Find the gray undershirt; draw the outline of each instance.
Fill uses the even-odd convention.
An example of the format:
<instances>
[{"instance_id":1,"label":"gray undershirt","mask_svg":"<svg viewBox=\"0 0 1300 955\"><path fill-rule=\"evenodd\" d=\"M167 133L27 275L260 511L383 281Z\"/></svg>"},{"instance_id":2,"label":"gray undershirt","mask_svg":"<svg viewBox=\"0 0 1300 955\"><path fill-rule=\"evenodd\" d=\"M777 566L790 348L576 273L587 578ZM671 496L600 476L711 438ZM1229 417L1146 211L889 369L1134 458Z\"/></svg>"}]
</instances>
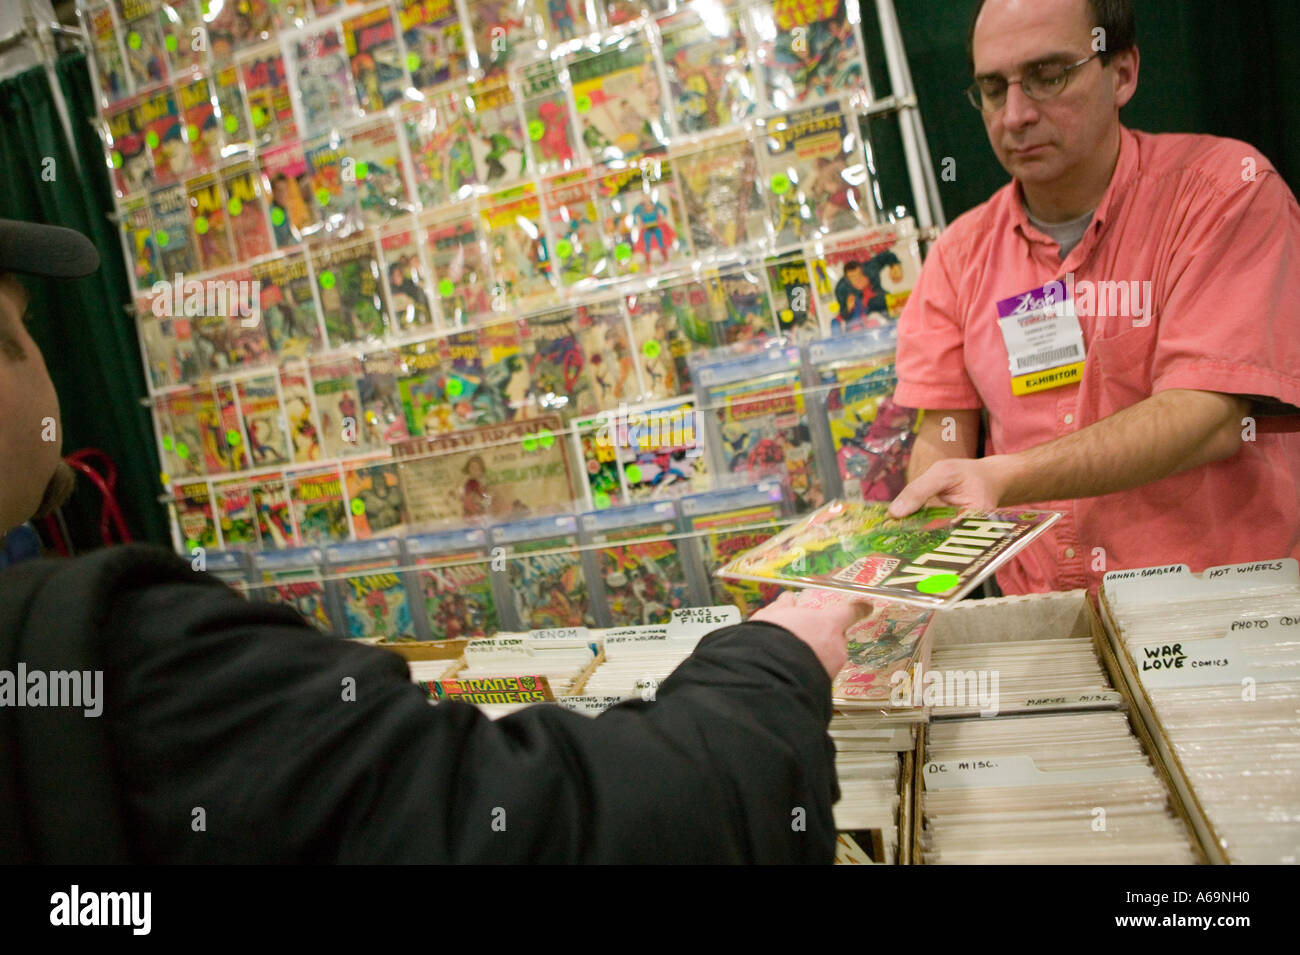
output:
<instances>
[{"instance_id":1,"label":"gray undershirt","mask_svg":"<svg viewBox=\"0 0 1300 955\"><path fill-rule=\"evenodd\" d=\"M1032 214L1026 207L1025 212L1029 220L1034 226L1057 242L1060 247L1060 259L1064 260L1082 239L1095 214L1095 210L1070 221L1059 223L1044 222Z\"/></svg>"}]
</instances>

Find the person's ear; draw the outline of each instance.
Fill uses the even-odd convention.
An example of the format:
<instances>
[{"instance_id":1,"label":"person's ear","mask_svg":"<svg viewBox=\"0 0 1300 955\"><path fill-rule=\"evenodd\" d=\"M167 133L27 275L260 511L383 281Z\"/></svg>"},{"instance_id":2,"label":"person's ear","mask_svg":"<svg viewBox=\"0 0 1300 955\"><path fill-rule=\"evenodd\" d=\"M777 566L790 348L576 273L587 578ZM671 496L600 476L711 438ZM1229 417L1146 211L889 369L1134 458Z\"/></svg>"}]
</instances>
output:
<instances>
[{"instance_id":1,"label":"person's ear","mask_svg":"<svg viewBox=\"0 0 1300 955\"><path fill-rule=\"evenodd\" d=\"M1130 49L1118 53L1111 59L1113 90L1117 110L1121 109L1131 101L1137 91L1140 62L1140 50L1135 46Z\"/></svg>"}]
</instances>

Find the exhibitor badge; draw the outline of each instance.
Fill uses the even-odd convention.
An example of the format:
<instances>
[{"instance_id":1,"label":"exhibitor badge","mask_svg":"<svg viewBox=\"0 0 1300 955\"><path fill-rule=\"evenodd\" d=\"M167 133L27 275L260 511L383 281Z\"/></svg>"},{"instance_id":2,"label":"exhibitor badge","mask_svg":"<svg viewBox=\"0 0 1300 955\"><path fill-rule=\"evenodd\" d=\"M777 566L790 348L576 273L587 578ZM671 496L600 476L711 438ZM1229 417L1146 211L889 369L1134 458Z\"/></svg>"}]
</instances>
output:
<instances>
[{"instance_id":1,"label":"exhibitor badge","mask_svg":"<svg viewBox=\"0 0 1300 955\"><path fill-rule=\"evenodd\" d=\"M999 326L1007 349L1013 394L1023 395L1079 383L1083 375L1085 350L1074 302L1065 283L1055 281L997 302Z\"/></svg>"}]
</instances>

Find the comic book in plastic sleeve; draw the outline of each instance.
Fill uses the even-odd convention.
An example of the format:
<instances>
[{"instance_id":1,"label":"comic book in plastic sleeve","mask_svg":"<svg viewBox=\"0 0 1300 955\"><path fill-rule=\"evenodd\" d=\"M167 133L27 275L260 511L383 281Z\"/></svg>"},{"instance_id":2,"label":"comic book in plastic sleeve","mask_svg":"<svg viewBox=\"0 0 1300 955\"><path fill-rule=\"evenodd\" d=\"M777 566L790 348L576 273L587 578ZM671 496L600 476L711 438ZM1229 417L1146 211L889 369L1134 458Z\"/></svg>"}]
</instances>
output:
<instances>
[{"instance_id":1,"label":"comic book in plastic sleeve","mask_svg":"<svg viewBox=\"0 0 1300 955\"><path fill-rule=\"evenodd\" d=\"M429 94L425 109L408 112L403 121L412 170L414 186L420 203L427 209L466 199L474 194L479 182L471 141L473 134L471 115L462 98L450 91Z\"/></svg>"},{"instance_id":2,"label":"comic book in plastic sleeve","mask_svg":"<svg viewBox=\"0 0 1300 955\"><path fill-rule=\"evenodd\" d=\"M559 81L556 63L551 60L543 60L523 66L520 73L524 126L533 174L543 176L572 169L579 164L581 153L577 146L577 140L568 97Z\"/></svg>"},{"instance_id":3,"label":"comic book in plastic sleeve","mask_svg":"<svg viewBox=\"0 0 1300 955\"><path fill-rule=\"evenodd\" d=\"M783 491L778 481L763 481L754 486L719 490L684 497L678 503L687 545L699 567L701 591L696 600L717 605L735 605L745 617L776 599L782 588L775 584L715 577L717 570L739 554L759 545L778 532L786 523Z\"/></svg>"},{"instance_id":4,"label":"comic book in plastic sleeve","mask_svg":"<svg viewBox=\"0 0 1300 955\"><path fill-rule=\"evenodd\" d=\"M124 41L127 69L135 88L140 90L157 85L167 80L167 65L161 23L158 18L154 0L120 0L118 7L122 34Z\"/></svg>"},{"instance_id":5,"label":"comic book in plastic sleeve","mask_svg":"<svg viewBox=\"0 0 1300 955\"><path fill-rule=\"evenodd\" d=\"M86 15L94 56L96 82L101 105L106 107L110 104L126 98L131 89L123 51L111 8L105 0L99 0L88 5Z\"/></svg>"},{"instance_id":6,"label":"comic book in plastic sleeve","mask_svg":"<svg viewBox=\"0 0 1300 955\"><path fill-rule=\"evenodd\" d=\"M284 248L300 244L305 238L319 231L323 226L321 214L312 193L310 172L302 144L294 142L272 149L264 149L259 154L258 161L272 234L277 248Z\"/></svg>"},{"instance_id":7,"label":"comic book in plastic sleeve","mask_svg":"<svg viewBox=\"0 0 1300 955\"><path fill-rule=\"evenodd\" d=\"M323 632L332 632L335 627L331 604L322 574L323 553L320 547L300 547L281 551L264 551L253 555L255 585L253 593L255 598L292 607L309 623Z\"/></svg>"},{"instance_id":8,"label":"comic book in plastic sleeve","mask_svg":"<svg viewBox=\"0 0 1300 955\"><path fill-rule=\"evenodd\" d=\"M161 260L154 233L148 195L134 195L122 201L120 208L120 227L128 257L131 282L136 292L142 294L150 291L156 283L162 279Z\"/></svg>"},{"instance_id":9,"label":"comic book in plastic sleeve","mask_svg":"<svg viewBox=\"0 0 1300 955\"><path fill-rule=\"evenodd\" d=\"M150 212L154 227L154 239L158 247L164 276L200 272L200 267L194 239L191 230L189 201L184 185L178 184L153 190L150 194L151 200Z\"/></svg>"},{"instance_id":10,"label":"comic book in plastic sleeve","mask_svg":"<svg viewBox=\"0 0 1300 955\"><path fill-rule=\"evenodd\" d=\"M818 306L831 335L848 333L891 323L898 318L920 274L921 262L916 232L910 218L899 222L824 242L813 264Z\"/></svg>"},{"instance_id":11,"label":"comic book in plastic sleeve","mask_svg":"<svg viewBox=\"0 0 1300 955\"><path fill-rule=\"evenodd\" d=\"M282 369L280 373L281 399L289 432L290 448L294 463L304 463L319 460L321 456L319 433L308 374L305 366L295 366Z\"/></svg>"},{"instance_id":12,"label":"comic book in plastic sleeve","mask_svg":"<svg viewBox=\"0 0 1300 955\"><path fill-rule=\"evenodd\" d=\"M422 92L465 78L469 67L463 27L456 0L401 0L396 12L406 54L406 64L414 88Z\"/></svg>"},{"instance_id":13,"label":"comic book in plastic sleeve","mask_svg":"<svg viewBox=\"0 0 1300 955\"><path fill-rule=\"evenodd\" d=\"M626 296L626 304L632 338L637 347L637 356L647 397L671 397L689 389L690 374L685 357L696 348L705 348L711 345L711 332L707 319L698 319L690 308L686 290L681 289L683 310L679 311L674 304L674 288L653 288ZM707 298L701 287L698 297L702 307L707 309ZM678 318L686 319L689 323L683 327Z\"/></svg>"},{"instance_id":14,"label":"comic book in plastic sleeve","mask_svg":"<svg viewBox=\"0 0 1300 955\"><path fill-rule=\"evenodd\" d=\"M790 347L702 362L694 369L702 403L711 411L715 457L723 484L750 484L769 477L780 480L794 502L796 512L802 513L816 508L826 500L800 372L799 348Z\"/></svg>"},{"instance_id":15,"label":"comic book in plastic sleeve","mask_svg":"<svg viewBox=\"0 0 1300 955\"><path fill-rule=\"evenodd\" d=\"M704 16L694 11L680 12L659 21L664 66L671 96L673 116L679 135L699 134L742 123L756 111L759 98L756 75L750 64L749 46L739 14L733 11L715 10Z\"/></svg>"},{"instance_id":16,"label":"comic book in plastic sleeve","mask_svg":"<svg viewBox=\"0 0 1300 955\"><path fill-rule=\"evenodd\" d=\"M585 544L594 546L595 579L594 584L598 617L609 627L669 623L673 610L692 604L692 594L688 573L678 550L676 510L670 501L608 509L582 515L580 521Z\"/></svg>"},{"instance_id":17,"label":"comic book in plastic sleeve","mask_svg":"<svg viewBox=\"0 0 1300 955\"><path fill-rule=\"evenodd\" d=\"M758 186L758 163L753 145L745 135L734 135L707 145L674 154L673 166L680 187L693 246L698 255L727 254L739 247L766 239L767 209Z\"/></svg>"},{"instance_id":18,"label":"comic book in plastic sleeve","mask_svg":"<svg viewBox=\"0 0 1300 955\"><path fill-rule=\"evenodd\" d=\"M230 382L221 382L214 387L220 418L221 434L225 454L230 470L237 471L248 470L251 465L242 413L238 400L236 385Z\"/></svg>"},{"instance_id":19,"label":"comic book in plastic sleeve","mask_svg":"<svg viewBox=\"0 0 1300 955\"><path fill-rule=\"evenodd\" d=\"M138 298L135 303L136 316L149 390L154 391L180 383L175 355L174 342L169 333L170 327L164 328L163 319L152 314L150 298Z\"/></svg>"},{"instance_id":20,"label":"comic book in plastic sleeve","mask_svg":"<svg viewBox=\"0 0 1300 955\"><path fill-rule=\"evenodd\" d=\"M277 27L271 0L240 0L236 3L215 4L207 0L207 9L204 15L213 62L227 62L243 49L266 40L276 31ZM301 0L280 0L285 5L302 6Z\"/></svg>"},{"instance_id":21,"label":"comic book in plastic sleeve","mask_svg":"<svg viewBox=\"0 0 1300 955\"><path fill-rule=\"evenodd\" d=\"M354 536L358 539L367 539L381 533L391 533L400 528L406 521L403 493L396 464L388 461L375 463L345 463L343 467L345 489L352 518Z\"/></svg>"},{"instance_id":22,"label":"comic book in plastic sleeve","mask_svg":"<svg viewBox=\"0 0 1300 955\"><path fill-rule=\"evenodd\" d=\"M755 5L751 10L755 32L759 40L757 52L768 97L776 109L787 109L809 102L864 88L867 84L861 37L859 0L775 0L770 4Z\"/></svg>"},{"instance_id":23,"label":"comic book in plastic sleeve","mask_svg":"<svg viewBox=\"0 0 1300 955\"><path fill-rule=\"evenodd\" d=\"M444 322L448 327L462 327L481 317L491 314L492 307L491 288L493 283L492 270L484 250L477 219L470 205L438 209L421 217L420 221L433 287Z\"/></svg>"},{"instance_id":24,"label":"comic book in plastic sleeve","mask_svg":"<svg viewBox=\"0 0 1300 955\"><path fill-rule=\"evenodd\" d=\"M304 544L316 544L348 539L349 529L342 479L338 467L332 467L327 470L293 473L288 478L290 501L300 538Z\"/></svg>"},{"instance_id":25,"label":"comic book in plastic sleeve","mask_svg":"<svg viewBox=\"0 0 1300 955\"><path fill-rule=\"evenodd\" d=\"M199 0L164 0L157 8L169 70L173 80L180 83L185 75L206 67L206 44L195 43L195 30L203 30L204 24Z\"/></svg>"},{"instance_id":26,"label":"comic book in plastic sleeve","mask_svg":"<svg viewBox=\"0 0 1300 955\"><path fill-rule=\"evenodd\" d=\"M589 376L586 372L586 360L579 338L574 310L570 307L529 316L524 353L529 379L529 404L543 413L554 412L567 419L574 414L590 414L597 410Z\"/></svg>"},{"instance_id":27,"label":"comic book in plastic sleeve","mask_svg":"<svg viewBox=\"0 0 1300 955\"><path fill-rule=\"evenodd\" d=\"M435 525L506 519L568 507L573 497L561 422L557 415L544 416L466 429L445 434L412 438L393 447L411 522Z\"/></svg>"},{"instance_id":28,"label":"comic book in plastic sleeve","mask_svg":"<svg viewBox=\"0 0 1300 955\"><path fill-rule=\"evenodd\" d=\"M160 428L164 469L173 477L199 477L205 475L203 447L196 407L196 399L199 394L198 389L187 389L170 393L161 398L155 416Z\"/></svg>"},{"instance_id":29,"label":"comic book in plastic sleeve","mask_svg":"<svg viewBox=\"0 0 1300 955\"><path fill-rule=\"evenodd\" d=\"M596 179L607 243L612 253L614 275L636 275L689 261L692 254L688 233L682 232L686 222L681 197L668 160L663 159L606 171Z\"/></svg>"},{"instance_id":30,"label":"comic book in plastic sleeve","mask_svg":"<svg viewBox=\"0 0 1300 955\"><path fill-rule=\"evenodd\" d=\"M190 171L191 163L189 148L185 141L177 98L171 88L163 88L143 95L137 101L139 116L135 124L144 131L145 143L150 152L154 184L159 186L177 182Z\"/></svg>"},{"instance_id":31,"label":"comic book in plastic sleeve","mask_svg":"<svg viewBox=\"0 0 1300 955\"><path fill-rule=\"evenodd\" d=\"M814 300L813 278L807 259L801 251L767 257L765 267L780 334L788 342L802 344L826 334L820 326Z\"/></svg>"},{"instance_id":32,"label":"comic book in plastic sleeve","mask_svg":"<svg viewBox=\"0 0 1300 955\"><path fill-rule=\"evenodd\" d=\"M209 172L187 179L184 184L188 200L191 224L196 241L196 251L201 269L207 271L228 267L234 262L225 197L221 182L216 173Z\"/></svg>"},{"instance_id":33,"label":"comic book in plastic sleeve","mask_svg":"<svg viewBox=\"0 0 1300 955\"><path fill-rule=\"evenodd\" d=\"M402 577L401 543L393 539L337 543L326 548L327 565L336 590L347 636L356 639L395 641L417 639L406 587Z\"/></svg>"},{"instance_id":34,"label":"comic book in plastic sleeve","mask_svg":"<svg viewBox=\"0 0 1300 955\"><path fill-rule=\"evenodd\" d=\"M221 528L223 546L227 548L241 548L256 547L260 542L251 483L245 479L213 482L213 492L216 512Z\"/></svg>"},{"instance_id":35,"label":"comic book in plastic sleeve","mask_svg":"<svg viewBox=\"0 0 1300 955\"><path fill-rule=\"evenodd\" d=\"M205 390L196 397L196 407L207 472L211 475L248 469L248 462L244 446L241 423L233 386L228 382L222 382L210 390Z\"/></svg>"},{"instance_id":36,"label":"comic book in plastic sleeve","mask_svg":"<svg viewBox=\"0 0 1300 955\"><path fill-rule=\"evenodd\" d=\"M550 178L543 184L543 199L551 235L555 244L555 259L559 280L563 287L582 291L593 288L612 274L612 250L607 246L602 227L602 214L597 205L597 186L592 174L586 169L561 173Z\"/></svg>"},{"instance_id":37,"label":"comic book in plastic sleeve","mask_svg":"<svg viewBox=\"0 0 1300 955\"><path fill-rule=\"evenodd\" d=\"M519 312L552 300L554 295L552 260L547 245L539 200L534 185L527 183L483 197L480 207L481 221L493 278L491 289L493 310Z\"/></svg>"},{"instance_id":38,"label":"comic book in plastic sleeve","mask_svg":"<svg viewBox=\"0 0 1300 955\"><path fill-rule=\"evenodd\" d=\"M530 382L528 356L525 352L528 330L525 321L494 322L478 329L478 347L482 371L482 385L470 399L475 411L475 423L499 423L534 414L538 410L529 404Z\"/></svg>"},{"instance_id":39,"label":"comic book in plastic sleeve","mask_svg":"<svg viewBox=\"0 0 1300 955\"><path fill-rule=\"evenodd\" d=\"M321 331L305 253L296 253L252 264L249 269L253 279L260 284L260 313L271 348L279 358L300 358L321 346Z\"/></svg>"},{"instance_id":40,"label":"comic book in plastic sleeve","mask_svg":"<svg viewBox=\"0 0 1300 955\"><path fill-rule=\"evenodd\" d=\"M302 143L308 178L307 191L311 202L315 203L317 219L325 232L348 234L362 227L363 218L361 214L353 165L348 163L347 146L342 136L336 133L328 133Z\"/></svg>"},{"instance_id":41,"label":"comic book in plastic sleeve","mask_svg":"<svg viewBox=\"0 0 1300 955\"><path fill-rule=\"evenodd\" d=\"M509 420L523 407L527 396L527 377L519 378L523 364L520 335L514 322L506 322L455 333L437 340L439 359L435 374L423 381L410 381L404 391L399 381L399 391L405 403L417 400L424 404L417 414L421 421L422 431L412 433L434 434Z\"/></svg>"},{"instance_id":42,"label":"comic book in plastic sleeve","mask_svg":"<svg viewBox=\"0 0 1300 955\"><path fill-rule=\"evenodd\" d=\"M189 552L199 547L210 549L220 547L211 485L205 481L174 484L174 505L176 510L177 522L184 548Z\"/></svg>"},{"instance_id":43,"label":"comic book in plastic sleeve","mask_svg":"<svg viewBox=\"0 0 1300 955\"><path fill-rule=\"evenodd\" d=\"M851 122L842 100L829 102L773 116L764 121L761 153L762 181L768 198L771 229L778 244L787 244L849 229L872 225L871 213L866 204L866 167L855 120Z\"/></svg>"},{"instance_id":44,"label":"comic book in plastic sleeve","mask_svg":"<svg viewBox=\"0 0 1300 955\"><path fill-rule=\"evenodd\" d=\"M760 546L733 560L717 573L728 577L775 582L787 587L817 587L928 607L950 607L1061 517L1059 512L1011 508L983 511L945 507L926 508L902 519L888 517L888 503L835 500L820 508Z\"/></svg>"},{"instance_id":45,"label":"comic book in plastic sleeve","mask_svg":"<svg viewBox=\"0 0 1300 955\"><path fill-rule=\"evenodd\" d=\"M414 209L403 166L398 130L391 120L386 118L350 129L346 136L346 155L343 178L351 176L362 219L365 225L384 226L397 217L411 213Z\"/></svg>"},{"instance_id":46,"label":"comic book in plastic sleeve","mask_svg":"<svg viewBox=\"0 0 1300 955\"><path fill-rule=\"evenodd\" d=\"M490 532L493 546L506 548L507 580L514 620L508 621L515 629L540 629L581 626L596 627L586 573L580 552L576 518L570 514L494 526Z\"/></svg>"},{"instance_id":47,"label":"comic book in plastic sleeve","mask_svg":"<svg viewBox=\"0 0 1300 955\"><path fill-rule=\"evenodd\" d=\"M283 474L278 472L260 476L252 481L253 500L258 522L258 528L262 549L283 549L299 545L299 541L295 530L287 485Z\"/></svg>"},{"instance_id":48,"label":"comic book in plastic sleeve","mask_svg":"<svg viewBox=\"0 0 1300 955\"><path fill-rule=\"evenodd\" d=\"M544 29L553 46L565 44L599 31L600 23L596 0L541 0L540 4Z\"/></svg>"},{"instance_id":49,"label":"comic book in plastic sleeve","mask_svg":"<svg viewBox=\"0 0 1300 955\"><path fill-rule=\"evenodd\" d=\"M252 561L244 550L222 550L207 552L204 571L226 584L237 594L247 600L249 596L249 569Z\"/></svg>"},{"instance_id":50,"label":"comic book in plastic sleeve","mask_svg":"<svg viewBox=\"0 0 1300 955\"><path fill-rule=\"evenodd\" d=\"M310 367L314 402L319 423L321 447L325 458L339 458L382 449L382 445L372 442L369 434L362 425L362 411L359 382L362 372L360 359L348 358L314 364Z\"/></svg>"},{"instance_id":51,"label":"comic book in plastic sleeve","mask_svg":"<svg viewBox=\"0 0 1300 955\"><path fill-rule=\"evenodd\" d=\"M142 112L137 109L137 100L126 99L104 110L107 132L106 144L109 150L109 163L112 169L115 195L120 199L137 192L148 189L153 183L152 158L145 145Z\"/></svg>"},{"instance_id":52,"label":"comic book in plastic sleeve","mask_svg":"<svg viewBox=\"0 0 1300 955\"><path fill-rule=\"evenodd\" d=\"M669 10L672 0L599 0L603 7L607 24L611 27L615 27L630 23L644 16L656 16Z\"/></svg>"},{"instance_id":53,"label":"comic book in plastic sleeve","mask_svg":"<svg viewBox=\"0 0 1300 955\"><path fill-rule=\"evenodd\" d=\"M355 344L372 344L382 341L385 335L387 308L381 278L381 264L374 236L364 232L360 237L311 247L310 257L316 280L328 349L336 349Z\"/></svg>"},{"instance_id":54,"label":"comic book in plastic sleeve","mask_svg":"<svg viewBox=\"0 0 1300 955\"><path fill-rule=\"evenodd\" d=\"M765 271L760 264L752 263L704 272L712 303L713 321L713 340L716 347L737 346L734 350L760 348L777 334L777 328L768 291Z\"/></svg>"},{"instance_id":55,"label":"comic book in plastic sleeve","mask_svg":"<svg viewBox=\"0 0 1300 955\"><path fill-rule=\"evenodd\" d=\"M228 317L230 350L229 355L230 366L234 368L249 368L270 365L274 360L266 333L266 329L258 310L258 301L253 297L258 294L253 286L250 269L241 268L224 274L213 281L223 283L227 290L227 303L225 310Z\"/></svg>"},{"instance_id":56,"label":"comic book in plastic sleeve","mask_svg":"<svg viewBox=\"0 0 1300 955\"><path fill-rule=\"evenodd\" d=\"M694 399L688 397L634 407L628 410L623 432L617 435L618 459L628 502L635 503L675 498L709 489L711 480L703 418Z\"/></svg>"},{"instance_id":57,"label":"comic book in plastic sleeve","mask_svg":"<svg viewBox=\"0 0 1300 955\"><path fill-rule=\"evenodd\" d=\"M827 430L827 445L834 455L844 498L884 501L892 500L905 486L907 465L919 421L916 411L896 406L891 398L897 382L895 363L895 331L892 325L856 334L821 340L809 344L809 359L817 379Z\"/></svg>"},{"instance_id":58,"label":"comic book in plastic sleeve","mask_svg":"<svg viewBox=\"0 0 1300 955\"><path fill-rule=\"evenodd\" d=\"M239 401L252 468L276 467L290 463L289 444L284 410L281 404L279 386L275 375L269 374L252 378L242 379L237 382Z\"/></svg>"},{"instance_id":59,"label":"comic book in plastic sleeve","mask_svg":"<svg viewBox=\"0 0 1300 955\"><path fill-rule=\"evenodd\" d=\"M623 472L618 459L618 449L611 431L613 426L607 411L594 416L574 418L570 423L570 439L573 443L579 479L581 504L588 510L599 510L627 503L627 492L623 482Z\"/></svg>"},{"instance_id":60,"label":"comic book in plastic sleeve","mask_svg":"<svg viewBox=\"0 0 1300 955\"><path fill-rule=\"evenodd\" d=\"M646 154L660 152L667 146L668 123L658 76L648 44L630 35L617 45L597 53L585 52L571 57L568 67L580 136L592 160L600 162L626 161Z\"/></svg>"},{"instance_id":61,"label":"comic book in plastic sleeve","mask_svg":"<svg viewBox=\"0 0 1300 955\"><path fill-rule=\"evenodd\" d=\"M620 402L633 400L639 396L641 391L628 323L620 299L616 297L587 302L576 306L574 310L580 346L586 358L586 372L596 408L613 408Z\"/></svg>"},{"instance_id":62,"label":"comic book in plastic sleeve","mask_svg":"<svg viewBox=\"0 0 1300 955\"><path fill-rule=\"evenodd\" d=\"M398 393L398 377L402 374L399 353L391 350L380 350L366 354L362 360L362 375L359 382L363 419L362 427L367 431L369 443L377 445L390 445L409 437L404 410Z\"/></svg>"},{"instance_id":63,"label":"comic book in plastic sleeve","mask_svg":"<svg viewBox=\"0 0 1300 955\"><path fill-rule=\"evenodd\" d=\"M243 52L238 60L244 95L250 118L255 143L260 149L297 140L300 134L295 120L293 101L288 81L286 66L278 44L273 43Z\"/></svg>"},{"instance_id":64,"label":"comic book in plastic sleeve","mask_svg":"<svg viewBox=\"0 0 1300 955\"><path fill-rule=\"evenodd\" d=\"M846 633L848 660L833 680L832 699L836 706L883 708L890 705L891 693L896 685L895 676L912 670L915 663L928 654L929 641L924 637L934 611L882 601L874 605L870 614L851 626ZM803 596L801 604L809 599Z\"/></svg>"},{"instance_id":65,"label":"comic book in plastic sleeve","mask_svg":"<svg viewBox=\"0 0 1300 955\"><path fill-rule=\"evenodd\" d=\"M381 112L402 97L409 85L396 25L391 10L386 6L364 12L344 20L342 25L345 51L347 55L357 103L364 113Z\"/></svg>"},{"instance_id":66,"label":"comic book in plastic sleeve","mask_svg":"<svg viewBox=\"0 0 1300 955\"><path fill-rule=\"evenodd\" d=\"M434 640L471 639L491 636L501 629L488 556L485 531L479 527L459 530L409 536L406 543L415 585L412 592L427 623L429 634Z\"/></svg>"},{"instance_id":67,"label":"comic book in plastic sleeve","mask_svg":"<svg viewBox=\"0 0 1300 955\"><path fill-rule=\"evenodd\" d=\"M177 85L176 94L187 141L192 165L195 170L204 170L216 167L222 161L222 141L215 103L215 96L210 79L205 76L196 76L188 81Z\"/></svg>"},{"instance_id":68,"label":"comic book in plastic sleeve","mask_svg":"<svg viewBox=\"0 0 1300 955\"><path fill-rule=\"evenodd\" d=\"M300 135L304 137L318 135L357 118L360 111L355 97L349 59L338 22L311 25L304 31L282 39L282 45L286 53L285 62L296 112L296 124Z\"/></svg>"},{"instance_id":69,"label":"comic book in plastic sleeve","mask_svg":"<svg viewBox=\"0 0 1300 955\"><path fill-rule=\"evenodd\" d=\"M393 334L400 338L427 332L434 327L434 319L427 284L428 272L423 262L414 220L405 220L395 226L380 233L380 246L389 303Z\"/></svg>"},{"instance_id":70,"label":"comic book in plastic sleeve","mask_svg":"<svg viewBox=\"0 0 1300 955\"><path fill-rule=\"evenodd\" d=\"M233 249L237 261L246 261L269 254L275 249L268 226L267 214L264 206L261 176L252 162L241 162L225 167L222 172Z\"/></svg>"},{"instance_id":71,"label":"comic book in plastic sleeve","mask_svg":"<svg viewBox=\"0 0 1300 955\"><path fill-rule=\"evenodd\" d=\"M399 349L400 363L397 383L398 393L405 415L409 434L415 436L439 433L443 430L450 430L450 421L444 429L433 410L443 402L442 359L437 342L419 342Z\"/></svg>"},{"instance_id":72,"label":"comic book in plastic sleeve","mask_svg":"<svg viewBox=\"0 0 1300 955\"><path fill-rule=\"evenodd\" d=\"M506 71L521 60L533 59L539 51L540 28L534 8L533 0L475 0L466 6L478 70L487 78L505 75Z\"/></svg>"},{"instance_id":73,"label":"comic book in plastic sleeve","mask_svg":"<svg viewBox=\"0 0 1300 955\"><path fill-rule=\"evenodd\" d=\"M510 84L503 79L495 82L471 85L467 102L471 108L471 150L474 157L478 180L485 188L494 190L520 180L527 173L527 155L525 149L525 137L519 107Z\"/></svg>"},{"instance_id":74,"label":"comic book in plastic sleeve","mask_svg":"<svg viewBox=\"0 0 1300 955\"><path fill-rule=\"evenodd\" d=\"M246 101L241 83L240 70L237 66L223 66L218 62L214 62L214 89L220 120L222 137L224 141L223 154L227 158L238 152L250 149L254 139Z\"/></svg>"}]
</instances>

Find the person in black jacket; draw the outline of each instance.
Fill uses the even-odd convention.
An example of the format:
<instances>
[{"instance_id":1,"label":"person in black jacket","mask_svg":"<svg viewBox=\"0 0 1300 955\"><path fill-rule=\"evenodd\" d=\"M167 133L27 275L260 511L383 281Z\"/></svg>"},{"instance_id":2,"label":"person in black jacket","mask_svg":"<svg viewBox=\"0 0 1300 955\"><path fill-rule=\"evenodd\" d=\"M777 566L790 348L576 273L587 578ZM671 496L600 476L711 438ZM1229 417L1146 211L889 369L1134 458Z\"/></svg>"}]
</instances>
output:
<instances>
[{"instance_id":1,"label":"person in black jacket","mask_svg":"<svg viewBox=\"0 0 1300 955\"><path fill-rule=\"evenodd\" d=\"M248 603L172 553L135 545L102 550L74 560L26 562L0 573L0 862L829 862L833 855L834 748L828 736L830 678L845 661L844 632L869 607L849 600L830 612L806 610L788 594L742 624L710 633L649 701L628 701L593 719L541 704L493 722L468 705L429 706L402 659L388 651L321 636L288 607ZM19 320L27 294L12 272L70 278L90 273L98 263L93 247L77 233L0 219L0 529L57 506L72 487L54 441L42 440L42 424L58 420L57 401L40 355ZM15 705L16 674L100 673L103 693L90 707Z\"/></svg>"}]
</instances>

